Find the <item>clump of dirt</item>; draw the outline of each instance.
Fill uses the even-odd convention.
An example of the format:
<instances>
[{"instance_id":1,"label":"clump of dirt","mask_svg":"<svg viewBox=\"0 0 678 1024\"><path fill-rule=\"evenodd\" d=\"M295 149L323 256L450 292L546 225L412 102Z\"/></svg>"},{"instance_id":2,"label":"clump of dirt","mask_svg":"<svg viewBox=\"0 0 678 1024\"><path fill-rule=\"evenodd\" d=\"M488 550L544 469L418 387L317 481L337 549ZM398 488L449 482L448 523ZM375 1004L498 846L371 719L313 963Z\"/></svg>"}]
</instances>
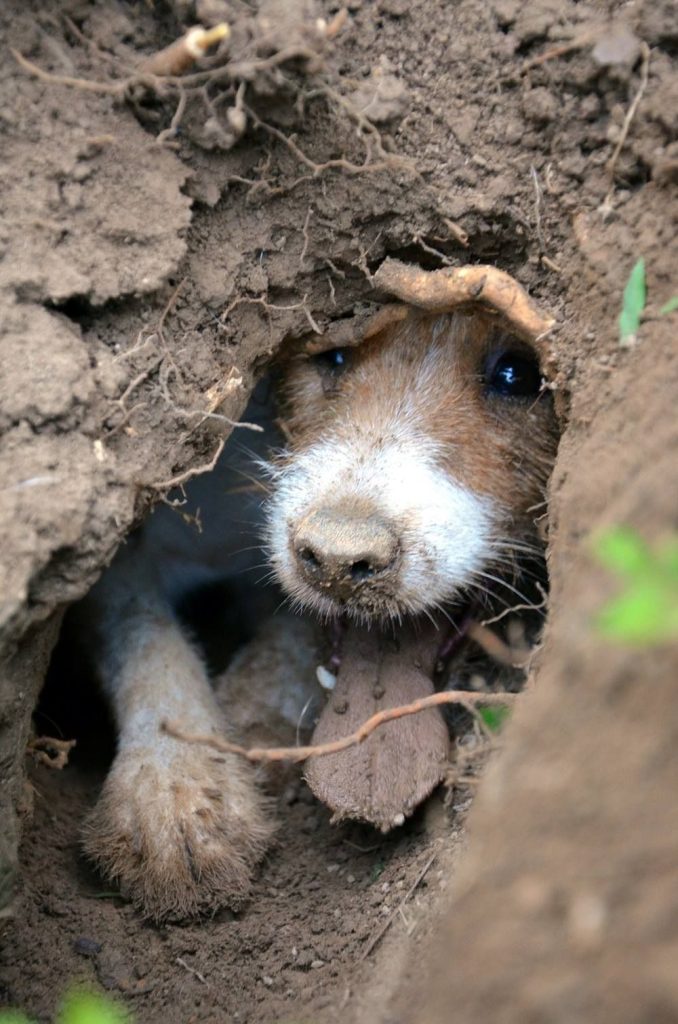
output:
<instances>
[{"instance_id":1,"label":"clump of dirt","mask_svg":"<svg viewBox=\"0 0 678 1024\"><path fill-rule=\"evenodd\" d=\"M281 842L263 867L257 895L242 916L154 929L101 887L78 857L77 826L95 798L105 766L83 753L60 775L37 769L33 817L25 825L21 877L12 920L4 923L0 998L48 1020L62 987L79 976L115 990L143 1021L255 1021L412 1018L425 934L432 932L428 1019L501 1020L672 1020L678 1005L670 964L676 929L664 911L676 883L665 857L677 832L665 795L675 791L669 656L611 654L590 629L590 613L610 589L583 543L593 525L624 519L652 537L676 525L668 459L678 444L671 426L675 319L658 311L675 292L675 18L671 3L596 4L561 2L353 0L340 18L334 5L180 2L151 6L109 0L4 5L1 25L10 45L51 79L6 59L0 69L4 139L0 292L5 335L0 382L2 567L0 721L0 818L9 824L0 844L0 906L7 903L16 866L17 811L27 806L21 771L31 713L65 606L84 594L131 526L159 496L213 458L228 425L204 414L240 415L256 375L282 340L373 309L372 276L386 255L429 267L489 262L511 272L556 318L554 388L569 418L554 477L550 524L554 586L549 633L534 697L525 702L472 831L477 840L444 938L433 926L459 847L459 805L431 825L426 813L386 840L345 825L335 830L294 775L281 796ZM142 59L176 39L193 21L232 23L231 50L212 53L191 83L144 83L137 74ZM619 349L615 321L630 268L644 256L649 297L636 350ZM594 56L594 42L611 36L614 61ZM101 742L91 716L76 737ZM440 942L447 952L444 968L433 957Z\"/></svg>"}]
</instances>

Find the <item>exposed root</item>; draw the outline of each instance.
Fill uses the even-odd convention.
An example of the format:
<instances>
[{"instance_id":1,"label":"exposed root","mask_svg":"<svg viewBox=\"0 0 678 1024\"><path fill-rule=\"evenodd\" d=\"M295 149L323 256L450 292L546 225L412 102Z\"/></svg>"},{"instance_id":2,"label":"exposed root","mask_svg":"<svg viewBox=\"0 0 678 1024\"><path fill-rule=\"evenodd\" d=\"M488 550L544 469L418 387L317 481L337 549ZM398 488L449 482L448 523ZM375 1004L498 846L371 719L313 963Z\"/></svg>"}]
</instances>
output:
<instances>
[{"instance_id":1,"label":"exposed root","mask_svg":"<svg viewBox=\"0 0 678 1024\"><path fill-rule=\"evenodd\" d=\"M464 304L481 303L504 316L518 335L529 341L535 341L546 335L554 325L555 321L542 315L537 309L522 286L507 273L491 266L466 266L428 271L387 257L373 276L374 285L398 297L401 301L431 312L444 313Z\"/></svg>"},{"instance_id":2,"label":"exposed root","mask_svg":"<svg viewBox=\"0 0 678 1024\"><path fill-rule=\"evenodd\" d=\"M193 734L184 732L178 723L164 721L161 726L163 731L174 738L190 744L204 745L223 753L235 753L252 762L271 762L286 761L298 763L309 759L339 752L360 744L373 732L383 724L406 716L419 713L429 708L446 704L458 704L472 711L478 705L512 705L520 695L509 693L486 693L456 690L439 692L404 705L383 710L373 715L353 733L340 739L323 744L292 747L264 748L259 747L247 748L211 734Z\"/></svg>"},{"instance_id":3,"label":"exposed root","mask_svg":"<svg viewBox=\"0 0 678 1024\"><path fill-rule=\"evenodd\" d=\"M320 335L324 333L313 317L307 304L308 295L304 295L300 302L284 306L271 303L263 296L241 296L233 300L220 316L222 324L226 322L232 311L241 304L259 305L267 312L288 312L299 311L303 312L311 328L315 333Z\"/></svg>"},{"instance_id":4,"label":"exposed root","mask_svg":"<svg viewBox=\"0 0 678 1024\"><path fill-rule=\"evenodd\" d=\"M468 234L460 225L446 217L442 217L442 221L450 234L457 242L465 248L467 248L469 244L469 238Z\"/></svg>"},{"instance_id":5,"label":"exposed root","mask_svg":"<svg viewBox=\"0 0 678 1024\"><path fill-rule=\"evenodd\" d=\"M443 266L452 266L453 262L450 257L445 254L441 251L430 245L425 241L421 234L415 234L412 239L413 243L419 246L424 251L437 257L441 262Z\"/></svg>"},{"instance_id":6,"label":"exposed root","mask_svg":"<svg viewBox=\"0 0 678 1024\"><path fill-rule=\"evenodd\" d=\"M388 152L384 149L381 133L365 113L357 109L355 105L345 96L328 84L323 83L306 94L307 99L317 95L325 96L337 108L345 113L357 126L359 133L368 137L371 148L382 162L391 167L398 166L405 169L414 170L414 163L405 156L398 156Z\"/></svg>"},{"instance_id":7,"label":"exposed root","mask_svg":"<svg viewBox=\"0 0 678 1024\"><path fill-rule=\"evenodd\" d=\"M199 410L192 410L173 405L173 411L178 415L188 417L196 416L201 418L198 427L208 420L212 420L224 423L232 429L236 428L249 430L253 432L260 433L264 433L264 427L258 424L246 421L236 421L225 415L207 411Z\"/></svg>"},{"instance_id":8,"label":"exposed root","mask_svg":"<svg viewBox=\"0 0 678 1024\"><path fill-rule=\"evenodd\" d=\"M200 26L194 27L173 43L147 58L140 66L142 71L158 76L174 76L179 75L193 65L199 58L204 56L209 48L226 38L230 35L230 27L225 23L221 23L208 30Z\"/></svg>"},{"instance_id":9,"label":"exposed root","mask_svg":"<svg viewBox=\"0 0 678 1024\"><path fill-rule=\"evenodd\" d=\"M486 627L499 621L510 615L516 614L521 611L540 611L547 607L548 599L548 595L545 589L540 583L536 583L536 587L541 596L541 601L534 603L521 603L506 608L497 614L490 618L482 620L481 625Z\"/></svg>"},{"instance_id":10,"label":"exposed root","mask_svg":"<svg viewBox=\"0 0 678 1024\"><path fill-rule=\"evenodd\" d=\"M121 419L109 429L108 438L121 430L129 421L134 411L144 404L139 403L130 409L126 404L129 398L156 370L160 371L161 379L160 384L166 402L170 403L167 379L169 372L173 372L176 378L181 380L181 373L172 356L164 330L167 318L174 306L186 280L184 277L173 291L155 324L142 328L132 346L116 356L114 361L120 361L132 358L150 348L156 353L150 363L131 380L116 401L116 405L121 414ZM167 366L167 371L163 374L163 368Z\"/></svg>"},{"instance_id":11,"label":"exposed root","mask_svg":"<svg viewBox=\"0 0 678 1024\"><path fill-rule=\"evenodd\" d=\"M160 145L164 145L174 139L177 134L186 110L188 99L188 95L185 89L179 87L179 97L177 105L169 126L158 134L155 141Z\"/></svg>"},{"instance_id":12,"label":"exposed root","mask_svg":"<svg viewBox=\"0 0 678 1024\"><path fill-rule=\"evenodd\" d=\"M46 83L65 86L95 93L117 96L122 96L131 83L137 78L129 78L118 81L101 82L69 76L58 75L44 70L23 56L19 51L10 47L10 52L19 65L29 74Z\"/></svg>"},{"instance_id":13,"label":"exposed root","mask_svg":"<svg viewBox=\"0 0 678 1024\"><path fill-rule=\"evenodd\" d=\"M519 74L523 75L531 69L542 65L552 60L583 48L595 42L601 31L600 26L595 29L586 31L577 36L569 42L551 48L540 55L525 61L520 67Z\"/></svg>"},{"instance_id":14,"label":"exposed root","mask_svg":"<svg viewBox=\"0 0 678 1024\"><path fill-rule=\"evenodd\" d=\"M211 459L206 463L200 466L191 468L167 480L147 485L156 491L164 493L177 487L181 487L191 479L204 473L210 472L214 469L223 450L227 439L223 438L219 443Z\"/></svg>"},{"instance_id":15,"label":"exposed root","mask_svg":"<svg viewBox=\"0 0 678 1024\"><path fill-rule=\"evenodd\" d=\"M245 107L246 112L254 127L260 128L268 134L282 142L299 162L310 169L312 178L317 177L326 171L334 169L341 170L350 175L379 172L402 165L402 159L385 153L383 158L376 161L372 159L373 134L366 136L366 150L365 161L361 164L357 164L344 157L336 158L319 163L315 161L302 151L292 137L288 136L278 128L261 120L250 107Z\"/></svg>"}]
</instances>

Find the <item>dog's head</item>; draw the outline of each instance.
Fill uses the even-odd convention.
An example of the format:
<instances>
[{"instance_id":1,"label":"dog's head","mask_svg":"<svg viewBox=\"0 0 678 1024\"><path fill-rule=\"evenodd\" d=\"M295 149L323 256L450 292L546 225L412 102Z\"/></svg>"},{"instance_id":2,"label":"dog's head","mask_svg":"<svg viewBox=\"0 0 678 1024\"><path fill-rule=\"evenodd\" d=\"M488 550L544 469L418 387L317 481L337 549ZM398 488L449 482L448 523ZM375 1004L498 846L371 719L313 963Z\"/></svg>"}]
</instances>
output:
<instances>
[{"instance_id":1,"label":"dog's head","mask_svg":"<svg viewBox=\"0 0 678 1024\"><path fill-rule=\"evenodd\" d=\"M534 520L541 508L556 444L556 424L550 393L545 389L536 350L498 326L498 318L482 313L426 314L412 310L405 319L378 332L360 345L289 358L284 370L284 416L291 443L271 469L273 490L267 513L267 542L272 565L283 588L299 604L326 616L345 613L361 619L382 619L421 612L452 603L475 586L481 588L536 539Z\"/></svg>"}]
</instances>

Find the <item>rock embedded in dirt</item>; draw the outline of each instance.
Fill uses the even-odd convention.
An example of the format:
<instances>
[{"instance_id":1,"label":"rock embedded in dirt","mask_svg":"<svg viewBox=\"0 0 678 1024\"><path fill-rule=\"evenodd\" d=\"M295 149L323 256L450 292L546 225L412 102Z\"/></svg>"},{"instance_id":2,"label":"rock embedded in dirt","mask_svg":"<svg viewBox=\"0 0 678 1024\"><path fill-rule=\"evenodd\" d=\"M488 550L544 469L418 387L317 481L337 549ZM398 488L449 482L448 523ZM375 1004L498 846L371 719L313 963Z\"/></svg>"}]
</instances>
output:
<instances>
[{"instance_id":1,"label":"rock embedded in dirt","mask_svg":"<svg viewBox=\"0 0 678 1024\"><path fill-rule=\"evenodd\" d=\"M311 759L304 775L314 794L332 810L335 822L348 818L369 822L384 832L400 825L432 791L445 775L449 749L448 729L438 707L398 719L381 726L361 744L340 752ZM356 628L350 630L344 641L344 653L335 688L320 717L313 736L313 743L327 743L351 734L375 713L412 702L433 693L431 674L439 644L439 634L429 629L418 634L403 628L397 640L379 633Z\"/></svg>"}]
</instances>

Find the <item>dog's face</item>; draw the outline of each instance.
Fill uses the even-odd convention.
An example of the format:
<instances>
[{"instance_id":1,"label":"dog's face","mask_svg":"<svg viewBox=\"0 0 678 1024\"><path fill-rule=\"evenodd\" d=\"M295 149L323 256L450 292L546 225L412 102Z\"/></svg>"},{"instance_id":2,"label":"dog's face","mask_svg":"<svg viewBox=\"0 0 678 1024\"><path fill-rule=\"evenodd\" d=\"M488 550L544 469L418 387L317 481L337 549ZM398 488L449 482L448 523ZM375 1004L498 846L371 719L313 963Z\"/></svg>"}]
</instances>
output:
<instances>
[{"instance_id":1,"label":"dog's face","mask_svg":"<svg viewBox=\"0 0 678 1024\"><path fill-rule=\"evenodd\" d=\"M544 388L536 354L523 342L502 331L495 318L481 314L425 315L412 311L406 320L355 348L336 349L311 357L292 357L284 371L285 420L291 439L287 452L272 466L273 492L267 515L267 541L272 565L283 588L299 604L325 616L346 613L360 619L383 619L433 609L459 600L462 594L490 579L535 540L534 518L539 514L558 436L550 394Z\"/></svg>"}]
</instances>

